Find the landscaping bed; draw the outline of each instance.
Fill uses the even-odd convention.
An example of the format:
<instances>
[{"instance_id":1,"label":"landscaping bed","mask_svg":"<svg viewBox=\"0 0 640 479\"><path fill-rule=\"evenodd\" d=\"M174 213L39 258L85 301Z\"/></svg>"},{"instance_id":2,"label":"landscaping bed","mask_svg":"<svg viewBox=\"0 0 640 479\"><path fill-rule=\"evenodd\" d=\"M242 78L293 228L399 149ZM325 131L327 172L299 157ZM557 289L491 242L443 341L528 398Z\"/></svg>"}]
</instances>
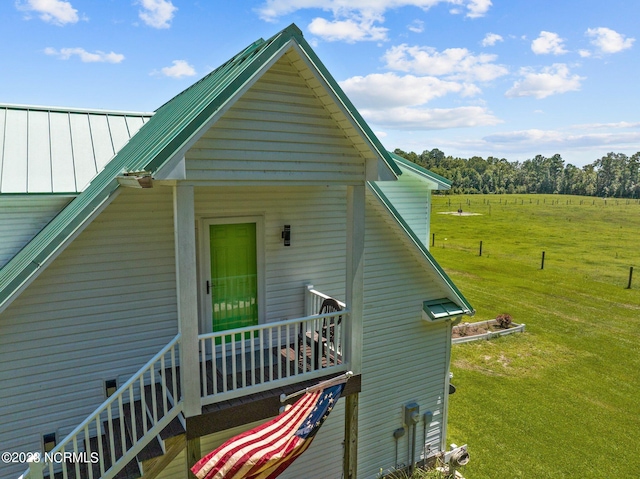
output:
<instances>
[{"instance_id":1,"label":"landscaping bed","mask_svg":"<svg viewBox=\"0 0 640 479\"><path fill-rule=\"evenodd\" d=\"M452 344L461 343L479 340L483 339L486 340L496 337L525 331L525 324L517 324L510 320L506 321L497 318L473 323L462 323L457 325L452 328Z\"/></svg>"}]
</instances>

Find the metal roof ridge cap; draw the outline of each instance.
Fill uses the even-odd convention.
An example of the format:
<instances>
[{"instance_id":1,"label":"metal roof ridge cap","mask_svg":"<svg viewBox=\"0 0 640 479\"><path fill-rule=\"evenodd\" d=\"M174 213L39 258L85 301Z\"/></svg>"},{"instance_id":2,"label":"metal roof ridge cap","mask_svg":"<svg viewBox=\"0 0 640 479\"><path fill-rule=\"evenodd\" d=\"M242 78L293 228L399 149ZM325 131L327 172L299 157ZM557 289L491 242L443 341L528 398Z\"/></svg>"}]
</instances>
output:
<instances>
[{"instance_id":1,"label":"metal roof ridge cap","mask_svg":"<svg viewBox=\"0 0 640 479\"><path fill-rule=\"evenodd\" d=\"M20 110L37 111L51 112L68 113L93 114L104 115L131 116L145 116L152 117L156 112L146 112L122 110L116 110L92 108L81 108L39 105L16 104L6 103L0 103L0 108Z\"/></svg>"}]
</instances>

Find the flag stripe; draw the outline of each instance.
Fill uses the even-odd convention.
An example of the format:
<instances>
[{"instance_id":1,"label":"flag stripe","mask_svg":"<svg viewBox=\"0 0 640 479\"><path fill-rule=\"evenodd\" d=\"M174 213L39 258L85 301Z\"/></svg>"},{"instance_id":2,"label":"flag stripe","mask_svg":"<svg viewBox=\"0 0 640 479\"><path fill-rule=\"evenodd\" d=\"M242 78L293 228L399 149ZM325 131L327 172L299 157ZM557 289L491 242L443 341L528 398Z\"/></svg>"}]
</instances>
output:
<instances>
[{"instance_id":1,"label":"flag stripe","mask_svg":"<svg viewBox=\"0 0 640 479\"><path fill-rule=\"evenodd\" d=\"M307 393L294 404L277 417L251 430L232 438L204 457L191 469L198 479L273 479L280 475L287 467L309 447L316 433L326 418L344 389L344 383L316 391Z\"/></svg>"},{"instance_id":2,"label":"flag stripe","mask_svg":"<svg viewBox=\"0 0 640 479\"><path fill-rule=\"evenodd\" d=\"M237 477L241 478L250 470L259 470L261 464L260 457L252 460L253 456L258 452L264 461L271 459L271 453L279 450L286 441L296 437L291 434L298 429L304 422L308 415L308 408L315 403L319 394L315 393L307 398L304 402L296 403L291 409L296 408L296 419L285 427L279 429L275 435L267 436L265 440L263 435L258 438L255 442L251 443L251 449L247 448L242 452L246 453L237 461L244 461L244 464L238 463L241 467L237 475L222 476L231 479ZM278 418L273 422L279 425L287 423L282 418ZM227 474L232 473L233 467Z\"/></svg>"},{"instance_id":3,"label":"flag stripe","mask_svg":"<svg viewBox=\"0 0 640 479\"><path fill-rule=\"evenodd\" d=\"M215 451L210 459L200 466L200 472L195 475L200 479L222 479L236 463L234 460L231 464L228 462L239 449L253 445L264 445L264 438L266 437L272 441L278 439L283 434L290 434L290 431L295 430L306 418L305 414L306 410L304 406L314 403L317 393L311 395L306 395L284 413L278 417L252 430L246 432L229 441ZM222 470L214 466L224 459L225 463L221 464ZM219 472L219 474L213 475L208 474L209 471L214 473ZM290 426L283 429L283 424ZM193 467L198 466L202 460ZM229 479L234 476L228 476ZM225 465L229 467L224 468Z\"/></svg>"}]
</instances>

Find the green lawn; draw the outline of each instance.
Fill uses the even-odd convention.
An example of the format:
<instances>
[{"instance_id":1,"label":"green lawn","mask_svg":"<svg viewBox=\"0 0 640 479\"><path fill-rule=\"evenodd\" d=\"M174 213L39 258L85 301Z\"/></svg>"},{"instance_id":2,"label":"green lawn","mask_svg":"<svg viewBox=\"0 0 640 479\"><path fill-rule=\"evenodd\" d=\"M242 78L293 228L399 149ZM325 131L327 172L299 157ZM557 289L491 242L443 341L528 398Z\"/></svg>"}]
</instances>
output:
<instances>
[{"instance_id":1,"label":"green lawn","mask_svg":"<svg viewBox=\"0 0 640 479\"><path fill-rule=\"evenodd\" d=\"M431 222L436 244L430 250L478 312L469 322L492 318L501 313L511 313L515 322L526 323L526 333L500 339L453 346L452 370L457 391L450 399L448 442L469 445L471 461L463 473L467 479L538 478L640 478L640 274L640 204L635 200L613 200L547 195L469 196L434 197ZM442 215L437 212L456 211L461 205L464 212L476 212L479 216ZM636 268L632 289L626 289L631 265ZM546 252L544 270L540 270L542 250ZM483 256L479 256L479 241L483 241Z\"/></svg>"}]
</instances>

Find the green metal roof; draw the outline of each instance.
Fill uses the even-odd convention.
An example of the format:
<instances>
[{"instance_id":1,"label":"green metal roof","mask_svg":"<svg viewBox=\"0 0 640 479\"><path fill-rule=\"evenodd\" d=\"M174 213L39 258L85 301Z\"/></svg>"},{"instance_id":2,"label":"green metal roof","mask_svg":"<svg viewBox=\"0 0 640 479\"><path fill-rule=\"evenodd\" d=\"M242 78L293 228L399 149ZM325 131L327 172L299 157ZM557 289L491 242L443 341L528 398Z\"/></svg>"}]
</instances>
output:
<instances>
[{"instance_id":1,"label":"green metal roof","mask_svg":"<svg viewBox=\"0 0 640 479\"><path fill-rule=\"evenodd\" d=\"M423 302L423 310L428 316L433 321L450 318L464 314L465 312L460 306L447 298L437 299Z\"/></svg>"},{"instance_id":2,"label":"green metal roof","mask_svg":"<svg viewBox=\"0 0 640 479\"><path fill-rule=\"evenodd\" d=\"M421 176L430 180L434 182L444 189L450 189L452 182L446 178L436 174L425 168L404 158L403 157L391 152L389 152L390 155L395 162L400 164L405 167Z\"/></svg>"},{"instance_id":3,"label":"green metal roof","mask_svg":"<svg viewBox=\"0 0 640 479\"><path fill-rule=\"evenodd\" d=\"M368 184L375 195L387 210L417 248L426 260L443 280L450 291L452 298L446 298L462 310L460 314L474 315L475 311L470 304L437 262L424 244L423 244L380 188L380 187L373 182L368 182Z\"/></svg>"},{"instance_id":4,"label":"green metal roof","mask_svg":"<svg viewBox=\"0 0 640 479\"><path fill-rule=\"evenodd\" d=\"M304 39L300 30L292 24L268 40L258 40L199 81L160 107L156 112L79 195L0 270L0 312L14 296L38 271L89 219L96 210L105 204L119 187L117 177L125 172L144 171L153 173L184 148L203 125L225 106L246 83L292 39L298 44L342 103L364 135L380 156L398 176L401 172L389 153L384 148L338 85Z\"/></svg>"}]
</instances>

